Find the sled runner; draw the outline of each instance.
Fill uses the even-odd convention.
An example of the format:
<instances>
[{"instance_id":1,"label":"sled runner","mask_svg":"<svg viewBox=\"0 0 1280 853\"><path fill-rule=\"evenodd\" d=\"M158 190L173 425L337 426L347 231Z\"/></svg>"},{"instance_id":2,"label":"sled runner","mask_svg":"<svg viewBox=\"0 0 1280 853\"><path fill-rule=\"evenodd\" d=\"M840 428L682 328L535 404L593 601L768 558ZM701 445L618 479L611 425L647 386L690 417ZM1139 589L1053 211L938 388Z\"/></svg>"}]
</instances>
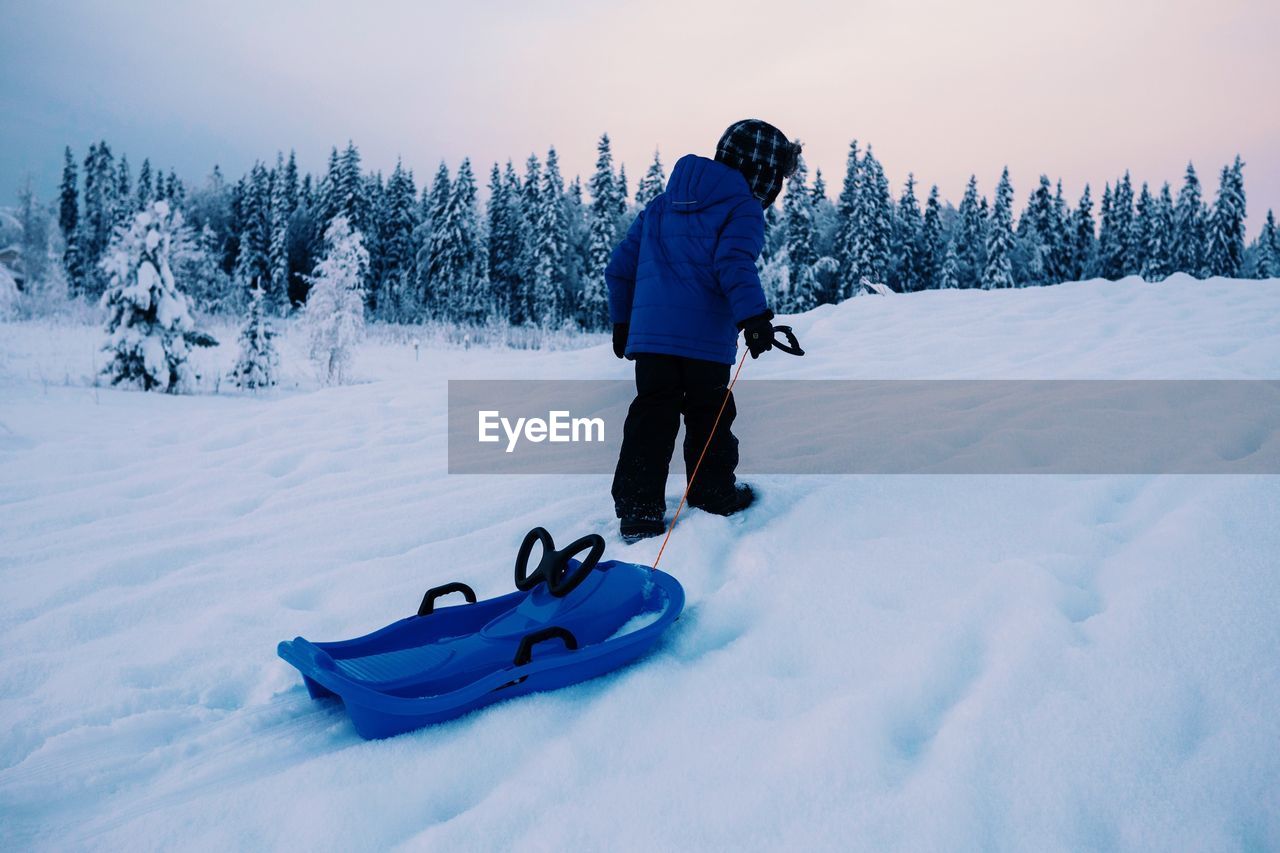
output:
<instances>
[{"instance_id":1,"label":"sled runner","mask_svg":"<svg viewBox=\"0 0 1280 853\"><path fill-rule=\"evenodd\" d=\"M416 614L363 637L345 641L313 643L301 637L278 644L278 655L301 671L311 697L340 696L358 733L365 738L387 737L453 718L500 700L536 691L560 688L607 673L644 655L684 607L684 590L674 577L646 566L615 561L599 562L606 544L600 535L584 536L562 550L556 550L550 533L537 527L523 541L515 565L516 592L479 602L470 587L457 581L427 591ZM467 604L437 608L439 598L461 592ZM542 555L534 572L527 570L534 545L542 544ZM588 551L581 561L572 558Z\"/></svg>"}]
</instances>

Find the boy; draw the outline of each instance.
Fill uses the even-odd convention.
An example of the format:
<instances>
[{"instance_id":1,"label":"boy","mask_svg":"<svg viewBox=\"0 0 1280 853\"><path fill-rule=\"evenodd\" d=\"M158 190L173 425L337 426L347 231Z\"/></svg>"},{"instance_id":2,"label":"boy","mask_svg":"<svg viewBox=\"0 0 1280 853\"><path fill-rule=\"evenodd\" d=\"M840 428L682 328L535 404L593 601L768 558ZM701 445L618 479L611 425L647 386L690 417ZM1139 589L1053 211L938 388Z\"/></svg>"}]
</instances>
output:
<instances>
[{"instance_id":1,"label":"boy","mask_svg":"<svg viewBox=\"0 0 1280 853\"><path fill-rule=\"evenodd\" d=\"M622 537L631 542L664 532L665 484L682 413L686 429L684 452L687 477L692 474L724 399L732 365L736 362L736 330L742 330L753 359L773 346L772 318L755 265L764 241L764 211L774 202L784 182L796 169L801 148L772 125L752 118L731 125L718 142L714 160L688 154L676 163L666 189L642 211L613 253L606 270L615 355L635 360L637 395L630 407L612 489ZM736 483L737 441L730 430L736 411L730 396L687 499L690 505L714 514L729 515L749 507L755 495L748 485Z\"/></svg>"}]
</instances>

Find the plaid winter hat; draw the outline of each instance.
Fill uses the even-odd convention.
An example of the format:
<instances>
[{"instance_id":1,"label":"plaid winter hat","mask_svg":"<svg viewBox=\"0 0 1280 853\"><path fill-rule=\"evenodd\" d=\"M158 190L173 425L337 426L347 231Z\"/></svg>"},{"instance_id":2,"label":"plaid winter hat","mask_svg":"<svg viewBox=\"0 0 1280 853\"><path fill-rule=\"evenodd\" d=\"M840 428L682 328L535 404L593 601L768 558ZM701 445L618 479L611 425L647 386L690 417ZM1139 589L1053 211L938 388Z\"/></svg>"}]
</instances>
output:
<instances>
[{"instance_id":1,"label":"plaid winter hat","mask_svg":"<svg viewBox=\"0 0 1280 853\"><path fill-rule=\"evenodd\" d=\"M734 123L724 133L717 144L715 160L737 169L744 175L754 196L768 209L780 192L784 181L793 174L798 166L801 149L799 142L792 142L776 127L757 119L749 119Z\"/></svg>"}]
</instances>

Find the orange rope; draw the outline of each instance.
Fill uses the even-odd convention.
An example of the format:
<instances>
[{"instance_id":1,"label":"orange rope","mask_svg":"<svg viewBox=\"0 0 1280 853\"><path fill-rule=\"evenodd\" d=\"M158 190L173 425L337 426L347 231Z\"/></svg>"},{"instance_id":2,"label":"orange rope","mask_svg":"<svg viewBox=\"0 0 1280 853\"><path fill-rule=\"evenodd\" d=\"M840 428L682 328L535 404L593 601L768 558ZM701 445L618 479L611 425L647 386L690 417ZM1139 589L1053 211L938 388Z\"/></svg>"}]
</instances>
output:
<instances>
[{"instance_id":1,"label":"orange rope","mask_svg":"<svg viewBox=\"0 0 1280 853\"><path fill-rule=\"evenodd\" d=\"M689 478L679 504L665 535L663 542L651 568L656 569L672 533L673 529L686 501L691 488L707 451L714 436L722 415L730 398L732 390L745 363L749 351L745 349L731 380L726 389L726 393L715 419L712 429Z\"/></svg>"}]
</instances>

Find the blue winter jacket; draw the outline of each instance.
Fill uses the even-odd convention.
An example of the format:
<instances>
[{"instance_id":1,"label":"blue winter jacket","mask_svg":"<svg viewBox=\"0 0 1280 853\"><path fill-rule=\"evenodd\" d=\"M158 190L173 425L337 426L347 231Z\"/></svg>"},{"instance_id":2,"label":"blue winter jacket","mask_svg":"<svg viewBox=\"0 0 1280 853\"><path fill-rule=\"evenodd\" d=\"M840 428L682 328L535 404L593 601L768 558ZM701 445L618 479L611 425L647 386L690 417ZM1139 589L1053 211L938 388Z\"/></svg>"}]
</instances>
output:
<instances>
[{"instance_id":1,"label":"blue winter jacket","mask_svg":"<svg viewBox=\"0 0 1280 853\"><path fill-rule=\"evenodd\" d=\"M639 214L623 241L616 247L606 270L611 321L630 324L626 353L668 354L732 364L736 355L737 323L768 310L755 262L763 247L764 219L760 202L754 198L742 173L731 167L697 155L687 155L676 163L666 189Z\"/></svg>"}]
</instances>

